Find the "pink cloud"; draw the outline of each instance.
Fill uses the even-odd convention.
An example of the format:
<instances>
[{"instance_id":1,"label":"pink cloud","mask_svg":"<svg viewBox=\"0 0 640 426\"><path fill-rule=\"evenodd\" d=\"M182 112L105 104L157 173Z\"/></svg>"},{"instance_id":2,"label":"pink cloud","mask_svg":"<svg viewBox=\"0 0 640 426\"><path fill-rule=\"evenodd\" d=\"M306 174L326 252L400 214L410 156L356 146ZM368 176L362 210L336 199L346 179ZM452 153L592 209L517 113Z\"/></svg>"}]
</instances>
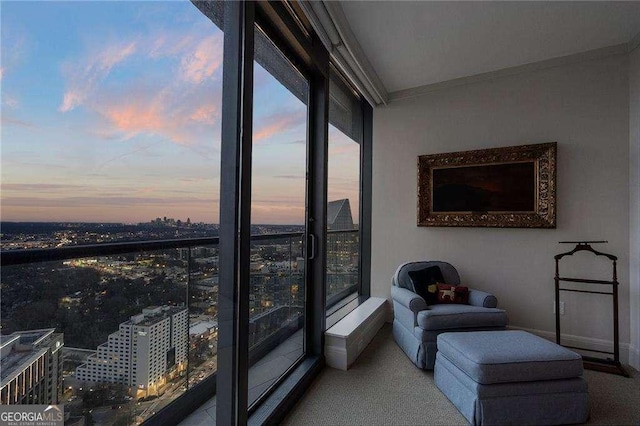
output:
<instances>
[{"instance_id":1,"label":"pink cloud","mask_svg":"<svg viewBox=\"0 0 640 426\"><path fill-rule=\"evenodd\" d=\"M219 68L223 60L223 46L222 37L217 35L210 35L198 43L193 50L184 55L181 60L180 71L181 78L185 81L198 84L213 76L214 72Z\"/></svg>"},{"instance_id":2,"label":"pink cloud","mask_svg":"<svg viewBox=\"0 0 640 426\"><path fill-rule=\"evenodd\" d=\"M3 220L29 221L41 221L44 213L49 221L85 221L89 218L98 222L134 222L147 221L159 216L182 218L190 217L192 221L197 222L202 221L212 223L217 223L218 200L213 197L208 198L200 197L175 197L164 195L155 197L102 196L72 197L63 197L52 199L41 197L3 197L2 208L2 214Z\"/></svg>"},{"instance_id":3,"label":"pink cloud","mask_svg":"<svg viewBox=\"0 0 640 426\"><path fill-rule=\"evenodd\" d=\"M357 143L353 142L349 145L343 145L333 146L332 147L330 143L329 152L330 155L337 155L350 154L354 155L359 156L359 151L360 147Z\"/></svg>"},{"instance_id":4,"label":"pink cloud","mask_svg":"<svg viewBox=\"0 0 640 426\"><path fill-rule=\"evenodd\" d=\"M67 63L63 65L63 69L67 77L67 88L63 96L63 101L59 108L60 112L68 112L83 104L88 97L96 90L96 86L107 78L114 66L124 61L136 51L136 42L130 42L125 44L121 44L109 45L97 52L90 54L86 57L75 63Z\"/></svg>"},{"instance_id":5,"label":"pink cloud","mask_svg":"<svg viewBox=\"0 0 640 426\"><path fill-rule=\"evenodd\" d=\"M276 205L269 203L264 203L252 201L251 208L251 219L253 224L300 224L304 223L304 214L305 210L304 205L304 201L302 198L299 203Z\"/></svg>"},{"instance_id":6,"label":"pink cloud","mask_svg":"<svg viewBox=\"0 0 640 426\"><path fill-rule=\"evenodd\" d=\"M1 118L1 120L2 126L9 125L17 126L27 128L34 128L38 127L34 124L30 122L25 121L8 117L7 117L5 113Z\"/></svg>"},{"instance_id":7,"label":"pink cloud","mask_svg":"<svg viewBox=\"0 0 640 426\"><path fill-rule=\"evenodd\" d=\"M164 136L179 144L188 144L189 142L184 130L184 119L177 115L173 116L168 112L159 98L148 100L136 100L134 101L122 100L115 104L110 104L106 103L97 107L99 113L105 117L117 132L123 134L124 138L128 139L140 133L149 133Z\"/></svg>"},{"instance_id":8,"label":"pink cloud","mask_svg":"<svg viewBox=\"0 0 640 426\"><path fill-rule=\"evenodd\" d=\"M296 111L298 112L280 113L261 118L259 122L264 123L255 130L253 136L253 140L257 142L261 140L266 139L275 135L281 133L305 123L305 111Z\"/></svg>"},{"instance_id":9,"label":"pink cloud","mask_svg":"<svg viewBox=\"0 0 640 426\"><path fill-rule=\"evenodd\" d=\"M3 19L2 22L3 27L2 36L2 67L0 67L0 81L12 70L18 69L24 62L31 52L32 43L32 39L30 35L24 27L18 23Z\"/></svg>"},{"instance_id":10,"label":"pink cloud","mask_svg":"<svg viewBox=\"0 0 640 426\"><path fill-rule=\"evenodd\" d=\"M158 188L157 186L148 186L150 187L145 187L138 190L137 193L140 194L150 194L156 192Z\"/></svg>"},{"instance_id":11,"label":"pink cloud","mask_svg":"<svg viewBox=\"0 0 640 426\"><path fill-rule=\"evenodd\" d=\"M360 145L341 131L332 125L329 125L329 151L330 155L335 156L346 155L346 157L352 157L359 160Z\"/></svg>"},{"instance_id":12,"label":"pink cloud","mask_svg":"<svg viewBox=\"0 0 640 426\"><path fill-rule=\"evenodd\" d=\"M139 134L150 134L162 136L180 145L193 145L206 134L211 135L211 127L219 123L221 86L218 75L222 65L223 45L222 33L217 32L203 38L201 29L195 29L189 34L179 34L168 31L158 31L137 36L134 41L105 44L88 52L81 59L63 64L67 84L59 110L63 113L82 106L97 113L105 121L94 126L92 133L106 139L129 139ZM134 58L139 62L142 58L144 66L154 69L156 60L168 58L174 69L161 65L166 72L149 78L145 74L124 80L108 79L115 67L129 65Z\"/></svg>"},{"instance_id":13,"label":"pink cloud","mask_svg":"<svg viewBox=\"0 0 640 426\"><path fill-rule=\"evenodd\" d=\"M183 55L191 49L193 45L199 38L194 34L184 34L173 31L160 31L153 34L148 37L149 42L147 51L149 57L155 59L167 57L171 57Z\"/></svg>"},{"instance_id":14,"label":"pink cloud","mask_svg":"<svg viewBox=\"0 0 640 426\"><path fill-rule=\"evenodd\" d=\"M199 107L190 115L190 119L194 121L203 123L208 124L213 124L219 117L219 109L217 105L213 103L209 103Z\"/></svg>"},{"instance_id":15,"label":"pink cloud","mask_svg":"<svg viewBox=\"0 0 640 426\"><path fill-rule=\"evenodd\" d=\"M119 139L119 136L114 132L112 128L90 128L92 129L88 129L88 133L90 133L90 134L98 137L105 140L114 140Z\"/></svg>"},{"instance_id":16,"label":"pink cloud","mask_svg":"<svg viewBox=\"0 0 640 426\"><path fill-rule=\"evenodd\" d=\"M191 196L171 197L162 194L156 197L115 196L76 196L49 198L39 197L3 197L3 206L10 206L39 207L74 207L79 208L91 206L123 206L129 208L134 208L138 205L153 205L157 206L186 203L195 204L210 204L216 200Z\"/></svg>"},{"instance_id":17,"label":"pink cloud","mask_svg":"<svg viewBox=\"0 0 640 426\"><path fill-rule=\"evenodd\" d=\"M119 129L123 131L136 133L140 131L147 130L153 132L164 127L163 121L160 113L156 105L143 106L134 104L130 104L108 108L105 112L106 117Z\"/></svg>"},{"instance_id":18,"label":"pink cloud","mask_svg":"<svg viewBox=\"0 0 640 426\"><path fill-rule=\"evenodd\" d=\"M207 92L194 87L172 86L159 90L152 88L141 88L142 82L118 91L111 91L100 94L99 101L91 101L87 106L100 115L105 121L105 127L96 132L107 139L130 139L140 134L150 134L160 136L180 145L194 148L203 137L209 140L213 126L219 123L220 105L216 98L221 88L209 86Z\"/></svg>"},{"instance_id":19,"label":"pink cloud","mask_svg":"<svg viewBox=\"0 0 640 426\"><path fill-rule=\"evenodd\" d=\"M61 184L39 183L14 183L16 184L8 183L2 183L1 185L2 191L13 191L30 193L34 192L38 192L49 193L52 191L69 191L71 190L76 191L85 187L81 185L69 184Z\"/></svg>"}]
</instances>

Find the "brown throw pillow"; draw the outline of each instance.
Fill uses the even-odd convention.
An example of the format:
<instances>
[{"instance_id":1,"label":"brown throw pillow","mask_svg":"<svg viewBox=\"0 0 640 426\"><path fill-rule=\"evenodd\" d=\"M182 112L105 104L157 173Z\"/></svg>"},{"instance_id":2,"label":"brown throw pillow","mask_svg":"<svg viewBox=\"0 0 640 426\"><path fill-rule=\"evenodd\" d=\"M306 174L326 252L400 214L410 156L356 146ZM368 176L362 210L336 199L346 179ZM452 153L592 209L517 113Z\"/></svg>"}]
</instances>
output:
<instances>
[{"instance_id":1,"label":"brown throw pillow","mask_svg":"<svg viewBox=\"0 0 640 426\"><path fill-rule=\"evenodd\" d=\"M438 289L438 303L443 304L468 304L468 287L462 286L454 286L454 285L438 283L437 285Z\"/></svg>"}]
</instances>

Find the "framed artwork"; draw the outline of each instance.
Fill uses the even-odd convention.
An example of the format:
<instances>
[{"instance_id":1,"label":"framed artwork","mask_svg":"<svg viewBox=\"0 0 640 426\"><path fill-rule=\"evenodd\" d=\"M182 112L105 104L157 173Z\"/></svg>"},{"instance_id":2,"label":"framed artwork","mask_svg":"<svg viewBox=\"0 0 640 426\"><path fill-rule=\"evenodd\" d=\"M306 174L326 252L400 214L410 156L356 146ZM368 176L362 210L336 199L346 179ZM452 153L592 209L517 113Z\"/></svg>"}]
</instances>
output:
<instances>
[{"instance_id":1,"label":"framed artwork","mask_svg":"<svg viewBox=\"0 0 640 426\"><path fill-rule=\"evenodd\" d=\"M547 143L418 156L418 226L495 227L535 228L556 228L556 161L557 143Z\"/></svg>"}]
</instances>

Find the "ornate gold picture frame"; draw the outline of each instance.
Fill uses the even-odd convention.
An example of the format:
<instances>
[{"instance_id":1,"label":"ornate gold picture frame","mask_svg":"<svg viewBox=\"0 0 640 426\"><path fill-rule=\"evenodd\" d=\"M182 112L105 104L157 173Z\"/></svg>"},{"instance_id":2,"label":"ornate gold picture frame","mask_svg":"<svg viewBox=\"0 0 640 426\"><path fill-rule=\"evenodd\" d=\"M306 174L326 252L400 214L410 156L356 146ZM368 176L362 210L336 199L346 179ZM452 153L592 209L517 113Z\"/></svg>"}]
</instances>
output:
<instances>
[{"instance_id":1,"label":"ornate gold picture frame","mask_svg":"<svg viewBox=\"0 0 640 426\"><path fill-rule=\"evenodd\" d=\"M556 228L556 164L557 142L418 156L418 226L489 227L537 228Z\"/></svg>"}]
</instances>

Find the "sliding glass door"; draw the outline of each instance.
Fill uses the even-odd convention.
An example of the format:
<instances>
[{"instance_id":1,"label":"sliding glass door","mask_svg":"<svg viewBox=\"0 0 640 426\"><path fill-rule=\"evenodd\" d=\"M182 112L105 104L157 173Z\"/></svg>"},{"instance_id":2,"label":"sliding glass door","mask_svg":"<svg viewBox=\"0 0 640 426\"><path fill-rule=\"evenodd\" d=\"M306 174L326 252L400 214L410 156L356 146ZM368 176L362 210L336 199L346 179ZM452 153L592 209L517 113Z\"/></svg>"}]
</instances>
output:
<instances>
[{"instance_id":1,"label":"sliding glass door","mask_svg":"<svg viewBox=\"0 0 640 426\"><path fill-rule=\"evenodd\" d=\"M21 222L56 221L44 227L14 224L13 236L2 241L4 311L2 333L50 330L65 348L81 349L58 375L50 403L67 404L66 413L98 423L175 424L204 403L207 413L220 424L277 423L322 366L327 306L344 313L368 285L364 246L368 246L366 188L358 184L367 179L365 150L361 100L347 83L335 83L329 53L301 10L301 3L289 1L182 1L170 2L10 2L3 4L2 141L3 219ZM148 341L152 333L130 333L131 320L136 327L164 327L159 343ZM41 298L20 290L28 283ZM157 343L152 357L142 355Z\"/></svg>"},{"instance_id":2,"label":"sliding glass door","mask_svg":"<svg viewBox=\"0 0 640 426\"><path fill-rule=\"evenodd\" d=\"M369 225L365 219L367 188L358 187L358 180L367 175L368 157L362 155L366 141L362 102L349 87L330 90L331 71L329 54L311 28L298 18L288 2L247 2L224 2L224 62L221 161L220 234L220 274L218 300L219 333L216 418L219 424L277 423L310 381L322 368L327 305L347 294L365 296L366 252L361 247ZM327 196L343 201L340 211L328 226ZM327 289L327 273L342 277ZM329 233L340 236L329 248ZM329 153L333 146L336 160L329 164ZM327 190L329 177L334 184L329 195Z\"/></svg>"},{"instance_id":3,"label":"sliding glass door","mask_svg":"<svg viewBox=\"0 0 640 426\"><path fill-rule=\"evenodd\" d=\"M325 200L313 200L314 194L325 194L324 159L314 151L318 145L326 150L326 103L326 93L318 89L324 82L309 61L301 61L291 43L265 15L278 3L228 2L225 7L225 63L235 64L224 80L223 99L220 252L220 322L217 420L222 424L245 424L251 414L263 423L273 417L271 410L291 381L297 382L311 361L316 369L320 363L321 329L324 307L323 293L318 297L316 289L323 289L324 266L317 263L325 258L322 243ZM320 177L320 187L312 186L314 173Z\"/></svg>"},{"instance_id":4,"label":"sliding glass door","mask_svg":"<svg viewBox=\"0 0 640 426\"><path fill-rule=\"evenodd\" d=\"M256 27L254 39L255 53L254 58L251 209L251 234L249 300L249 348L248 405L252 405L267 393L304 354L306 270L307 172L308 82L264 33Z\"/></svg>"}]
</instances>

